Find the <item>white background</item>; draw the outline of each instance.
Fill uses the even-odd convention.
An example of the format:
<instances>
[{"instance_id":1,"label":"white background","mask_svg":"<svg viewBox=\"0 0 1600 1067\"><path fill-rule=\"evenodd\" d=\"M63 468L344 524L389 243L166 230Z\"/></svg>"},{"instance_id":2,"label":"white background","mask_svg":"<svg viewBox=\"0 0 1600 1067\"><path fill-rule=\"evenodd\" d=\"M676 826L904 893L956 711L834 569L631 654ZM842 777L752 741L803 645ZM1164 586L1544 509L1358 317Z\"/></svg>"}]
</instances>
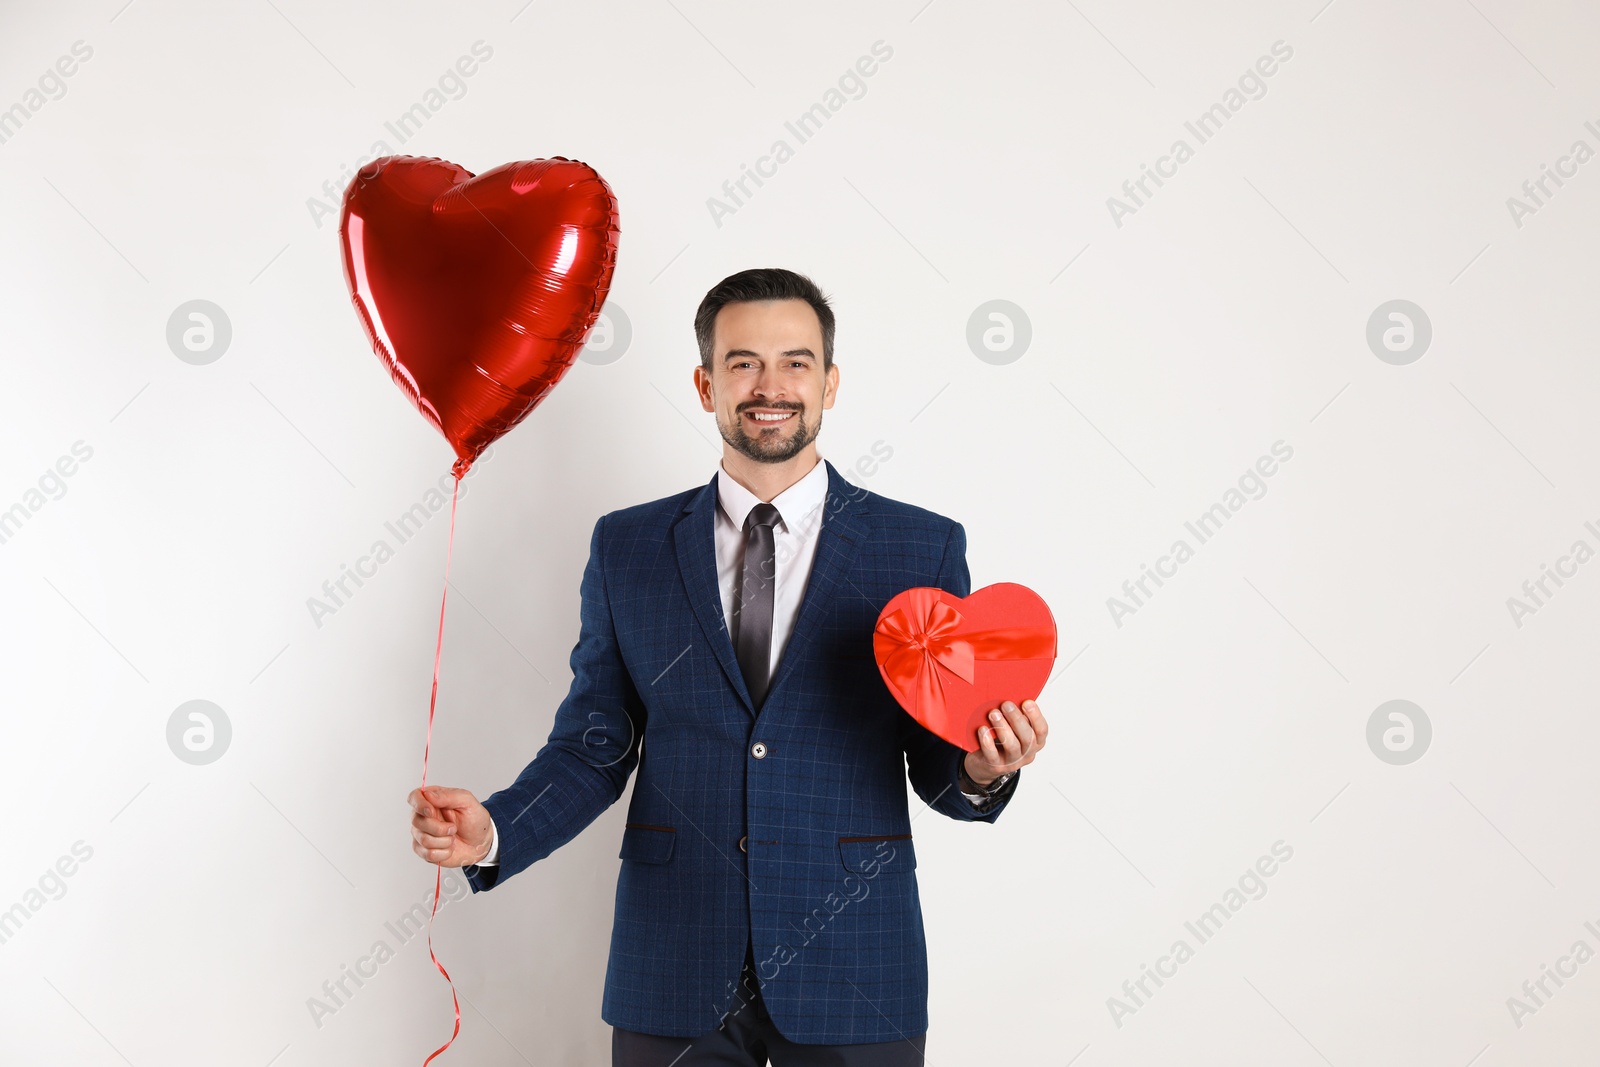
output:
<instances>
[{"instance_id":1,"label":"white background","mask_svg":"<svg viewBox=\"0 0 1600 1067\"><path fill-rule=\"evenodd\" d=\"M932 971L929 1063L1574 1065L1600 1041L1600 962L1588 962L1519 1026L1506 1002L1600 923L1594 650L1600 565L1590 561L1518 626L1506 603L1596 525L1594 305L1600 162L1590 162L1519 226L1506 202L1600 120L1599 13L1582 3L1426 2L737 4L705 2L427 4L111 1L7 7L0 45L0 108L13 106L80 39L94 54L0 149L4 370L0 506L31 512L0 548L5 677L0 910L21 903L28 917L0 947L0 1059L7 1063L293 1065L418 1062L450 1033L449 991L415 938L320 1026L307 1004L433 887L433 872L409 851L404 794L418 782L449 514L437 515L335 614L315 625L306 603L449 470L449 449L389 382L353 315L339 265L336 217L316 218L307 201L343 184L373 143L482 169L559 154L594 164L617 191L622 233L612 296L634 328L621 359L582 362L470 477L460 505L430 781L488 793L508 782L542 742L567 684L587 538L600 513L706 483L721 444L691 390L693 308L717 279L754 265L807 271L836 299L841 388L819 446L843 471L881 441L893 455L861 484L963 521L974 585L1024 581L1053 605L1064 656L1042 699L1052 741L994 827L920 816L915 824ZM441 909L434 943L463 995L463 1035L439 1063L607 1063L610 1029L598 1019L625 797L572 843L498 891ZM1114 620L1111 599L1281 439L1294 455L1137 613ZM1365 340L1368 316L1392 299L1413 300L1432 320L1432 346L1406 366L1379 360ZM233 738L220 760L193 767L167 747L168 717L193 698L224 708ZM1368 748L1367 719L1392 698L1416 702L1434 730L1422 759L1392 766ZM167 347L167 318L193 298L220 305L234 333L221 359L192 366ZM1033 341L1019 359L996 365L967 347L968 316L994 298L1024 309ZM480 39L494 54L407 144L384 130ZM1184 930L1281 839L1294 854L1207 944ZM893 55L807 144L784 131L879 40ZM1279 40L1294 52L1207 144L1184 130ZM783 136L796 155L719 226L706 202ZM1118 226L1106 201L1183 137L1196 154ZM1107 1003L1181 937L1196 954L1119 1025ZM78 440L93 453L36 513L24 501ZM52 896L28 896L79 840L93 852Z\"/></svg>"}]
</instances>

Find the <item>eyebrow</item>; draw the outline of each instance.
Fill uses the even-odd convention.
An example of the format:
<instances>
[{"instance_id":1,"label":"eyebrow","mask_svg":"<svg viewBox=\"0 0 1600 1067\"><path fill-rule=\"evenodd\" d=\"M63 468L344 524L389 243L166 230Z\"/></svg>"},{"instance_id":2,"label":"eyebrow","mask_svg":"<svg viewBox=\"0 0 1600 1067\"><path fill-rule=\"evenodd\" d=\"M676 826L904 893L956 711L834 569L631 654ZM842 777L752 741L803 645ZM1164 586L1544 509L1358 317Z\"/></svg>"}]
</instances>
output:
<instances>
[{"instance_id":1,"label":"eyebrow","mask_svg":"<svg viewBox=\"0 0 1600 1067\"><path fill-rule=\"evenodd\" d=\"M736 349L725 353L724 360L735 358L761 358L759 353L745 349ZM780 352L780 358L786 358L798 356L804 356L814 359L816 355L808 348L798 348Z\"/></svg>"}]
</instances>

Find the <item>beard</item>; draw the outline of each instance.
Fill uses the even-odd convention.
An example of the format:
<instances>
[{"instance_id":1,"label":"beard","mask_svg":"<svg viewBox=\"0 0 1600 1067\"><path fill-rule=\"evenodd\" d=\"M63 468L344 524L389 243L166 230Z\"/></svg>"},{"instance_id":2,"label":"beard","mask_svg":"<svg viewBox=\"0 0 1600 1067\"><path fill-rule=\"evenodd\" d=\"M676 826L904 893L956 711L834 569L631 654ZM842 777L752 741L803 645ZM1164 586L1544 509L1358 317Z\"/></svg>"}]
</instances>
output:
<instances>
[{"instance_id":1,"label":"beard","mask_svg":"<svg viewBox=\"0 0 1600 1067\"><path fill-rule=\"evenodd\" d=\"M760 430L753 436L745 430L744 407L736 412L731 426L719 421L718 427L723 440L741 454L757 462L780 463L791 459L819 436L822 419L820 409L815 423L806 424L804 408L776 405L779 410L794 410L793 429L784 434L789 424ZM752 407L774 407L774 405L748 405Z\"/></svg>"}]
</instances>

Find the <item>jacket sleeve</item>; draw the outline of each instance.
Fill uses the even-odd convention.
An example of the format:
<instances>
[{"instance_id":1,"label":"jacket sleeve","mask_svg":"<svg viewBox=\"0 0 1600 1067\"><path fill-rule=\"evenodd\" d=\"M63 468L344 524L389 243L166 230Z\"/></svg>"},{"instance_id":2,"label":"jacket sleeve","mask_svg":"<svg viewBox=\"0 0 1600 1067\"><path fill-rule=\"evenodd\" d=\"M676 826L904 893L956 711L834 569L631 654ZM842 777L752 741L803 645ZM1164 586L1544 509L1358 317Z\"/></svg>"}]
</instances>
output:
<instances>
[{"instance_id":1,"label":"jacket sleeve","mask_svg":"<svg viewBox=\"0 0 1600 1067\"><path fill-rule=\"evenodd\" d=\"M958 777L959 766L966 754L964 749L937 736L907 714L902 713L901 740L906 755L909 775L914 790L931 808L955 820L994 822L1014 794L1023 773L1019 770L981 807L966 798L960 787ZM939 588L961 597L970 595L970 579L966 558L966 538L963 526L956 521L949 532L937 582Z\"/></svg>"},{"instance_id":2,"label":"jacket sleeve","mask_svg":"<svg viewBox=\"0 0 1600 1067\"><path fill-rule=\"evenodd\" d=\"M581 582L580 635L568 661L574 677L569 692L558 707L548 740L512 784L484 799L498 835L498 864L463 868L473 892L491 889L571 840L620 797L638 760L646 710L621 655L609 602L603 551L605 516L600 517L592 533L589 557Z\"/></svg>"}]
</instances>

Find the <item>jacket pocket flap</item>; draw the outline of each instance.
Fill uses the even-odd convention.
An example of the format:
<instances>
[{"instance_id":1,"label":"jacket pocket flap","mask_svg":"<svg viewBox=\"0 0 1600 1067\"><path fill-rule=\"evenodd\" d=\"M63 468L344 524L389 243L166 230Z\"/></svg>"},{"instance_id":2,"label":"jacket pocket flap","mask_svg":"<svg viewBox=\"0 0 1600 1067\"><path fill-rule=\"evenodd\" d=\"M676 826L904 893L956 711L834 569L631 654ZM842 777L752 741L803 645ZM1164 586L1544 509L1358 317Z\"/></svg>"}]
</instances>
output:
<instances>
[{"instance_id":1,"label":"jacket pocket flap","mask_svg":"<svg viewBox=\"0 0 1600 1067\"><path fill-rule=\"evenodd\" d=\"M634 823L627 823L625 827L619 854L621 859L657 864L667 862L671 857L676 837L675 828Z\"/></svg>"},{"instance_id":2,"label":"jacket pocket flap","mask_svg":"<svg viewBox=\"0 0 1600 1067\"><path fill-rule=\"evenodd\" d=\"M907 873L916 868L916 858L910 833L901 835L881 835L840 838L838 843L843 866L849 871L869 878L884 874Z\"/></svg>"}]
</instances>

